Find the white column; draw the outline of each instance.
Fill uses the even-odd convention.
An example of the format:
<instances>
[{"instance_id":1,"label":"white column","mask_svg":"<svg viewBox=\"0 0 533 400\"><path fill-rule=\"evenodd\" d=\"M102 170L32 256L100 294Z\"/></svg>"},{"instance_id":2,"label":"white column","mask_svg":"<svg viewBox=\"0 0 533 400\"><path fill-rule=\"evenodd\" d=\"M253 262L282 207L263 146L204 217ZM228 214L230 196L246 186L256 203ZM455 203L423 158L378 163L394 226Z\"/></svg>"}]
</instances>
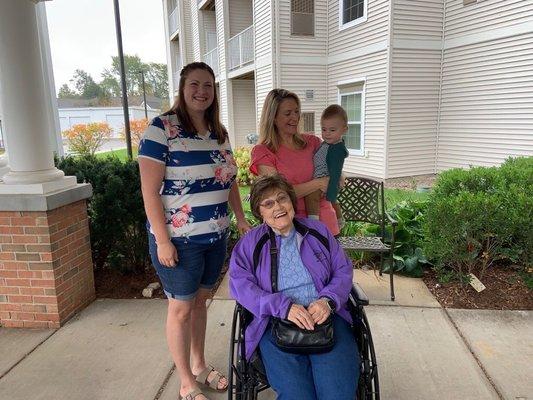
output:
<instances>
[{"instance_id":1,"label":"white column","mask_svg":"<svg viewBox=\"0 0 533 400\"><path fill-rule=\"evenodd\" d=\"M1 0L0 5L0 67L1 102L4 115L4 131L11 171L3 177L4 184L0 186L0 193L42 193L61 189L75 185L75 177L64 177L63 172L55 168L49 140L51 135L48 131L50 125L47 110L48 95L44 78L43 63L40 47L36 3L29 0ZM14 185L21 186L15 189Z\"/></svg>"}]
</instances>

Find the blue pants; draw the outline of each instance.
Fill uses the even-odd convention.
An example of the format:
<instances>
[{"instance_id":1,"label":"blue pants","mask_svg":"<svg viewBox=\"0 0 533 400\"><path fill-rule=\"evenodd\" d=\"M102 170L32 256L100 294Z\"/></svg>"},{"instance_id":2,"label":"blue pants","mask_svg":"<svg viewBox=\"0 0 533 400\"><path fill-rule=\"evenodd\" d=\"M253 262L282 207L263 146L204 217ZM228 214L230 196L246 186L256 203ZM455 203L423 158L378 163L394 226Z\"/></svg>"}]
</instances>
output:
<instances>
[{"instance_id":1,"label":"blue pants","mask_svg":"<svg viewBox=\"0 0 533 400\"><path fill-rule=\"evenodd\" d=\"M321 354L303 355L287 353L280 350L274 343L269 328L264 334L259 345L262 359L266 369L267 377L272 388L277 394L279 400L320 400L339 399L348 400L355 399L358 384L360 359L356 341L349 324L343 319L335 314L334 323L335 346L330 352Z\"/></svg>"}]
</instances>

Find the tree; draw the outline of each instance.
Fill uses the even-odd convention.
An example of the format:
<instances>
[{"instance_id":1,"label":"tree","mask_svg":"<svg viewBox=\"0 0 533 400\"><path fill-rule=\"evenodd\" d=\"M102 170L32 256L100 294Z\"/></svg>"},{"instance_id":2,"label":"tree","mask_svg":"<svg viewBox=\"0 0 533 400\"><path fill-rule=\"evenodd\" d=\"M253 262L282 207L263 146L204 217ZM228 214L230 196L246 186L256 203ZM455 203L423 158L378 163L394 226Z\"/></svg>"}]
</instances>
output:
<instances>
[{"instance_id":1,"label":"tree","mask_svg":"<svg viewBox=\"0 0 533 400\"><path fill-rule=\"evenodd\" d=\"M85 99L97 98L103 93L100 87L94 80L90 74L80 69L76 69L72 81L77 91L78 95Z\"/></svg>"},{"instance_id":2,"label":"tree","mask_svg":"<svg viewBox=\"0 0 533 400\"><path fill-rule=\"evenodd\" d=\"M144 71L146 93L151 94L159 98L168 98L168 78L167 67L165 64L153 63L143 63L138 55L125 55L124 58L126 78L126 83L128 95L133 95L138 96L143 94L142 81L140 71ZM111 90L114 96L120 96L121 92L120 77L120 65L118 55L112 58L112 67L104 70L102 74L103 80L101 85L105 83L106 90Z\"/></svg>"},{"instance_id":3,"label":"tree","mask_svg":"<svg viewBox=\"0 0 533 400\"><path fill-rule=\"evenodd\" d=\"M79 97L67 84L63 84L60 88L58 94L58 98L75 98Z\"/></svg>"},{"instance_id":4,"label":"tree","mask_svg":"<svg viewBox=\"0 0 533 400\"><path fill-rule=\"evenodd\" d=\"M92 99L97 98L100 105L108 104L111 97L120 97L122 93L120 79L120 65L118 56L112 56L112 67L104 69L101 75L102 79L99 83L95 82L91 75L85 71L77 68L72 78L70 81L76 89L71 91L69 85L65 84L61 87L58 97L63 98L75 98ZM162 99L168 99L168 80L167 67L165 64L153 63L144 63L138 55L124 55L127 92L129 96L139 96L143 94L142 79L140 71L144 71L146 93Z\"/></svg>"},{"instance_id":5,"label":"tree","mask_svg":"<svg viewBox=\"0 0 533 400\"><path fill-rule=\"evenodd\" d=\"M130 132L132 145L138 149L141 138L149 123L149 119L140 119L136 120L130 120ZM126 139L125 128L122 128L121 134L120 134L122 138Z\"/></svg>"},{"instance_id":6,"label":"tree","mask_svg":"<svg viewBox=\"0 0 533 400\"><path fill-rule=\"evenodd\" d=\"M168 72L166 64L154 63L148 63L148 67L145 71L145 79L151 87L152 93L155 97L162 99L167 99L169 94L168 81Z\"/></svg>"},{"instance_id":7,"label":"tree","mask_svg":"<svg viewBox=\"0 0 533 400\"><path fill-rule=\"evenodd\" d=\"M69 150L74 153L80 155L93 155L103 143L107 139L111 136L112 130L108 123L89 123L87 124L75 124L69 129L62 132L63 136L68 140Z\"/></svg>"}]
</instances>

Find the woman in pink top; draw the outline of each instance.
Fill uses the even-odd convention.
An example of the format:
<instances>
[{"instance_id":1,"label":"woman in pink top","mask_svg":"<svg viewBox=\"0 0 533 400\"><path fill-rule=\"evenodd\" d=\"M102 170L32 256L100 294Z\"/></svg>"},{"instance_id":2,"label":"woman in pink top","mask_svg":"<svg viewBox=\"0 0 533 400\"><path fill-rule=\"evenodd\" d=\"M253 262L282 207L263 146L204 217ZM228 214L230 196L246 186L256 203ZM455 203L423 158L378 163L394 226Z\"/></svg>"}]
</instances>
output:
<instances>
[{"instance_id":1,"label":"woman in pink top","mask_svg":"<svg viewBox=\"0 0 533 400\"><path fill-rule=\"evenodd\" d=\"M303 197L317 190L327 191L328 177L313 179L313 155L320 145L321 140L313 134L301 134L298 128L300 120L300 101L297 95L284 89L273 89L267 96L263 106L260 123L260 135L259 144L252 149L250 171L256 175L266 175L278 172L284 176L294 187L298 199L296 215L306 217L305 201ZM325 223L334 236L340 233L335 212L330 202L322 198L320 204L320 220Z\"/></svg>"}]
</instances>

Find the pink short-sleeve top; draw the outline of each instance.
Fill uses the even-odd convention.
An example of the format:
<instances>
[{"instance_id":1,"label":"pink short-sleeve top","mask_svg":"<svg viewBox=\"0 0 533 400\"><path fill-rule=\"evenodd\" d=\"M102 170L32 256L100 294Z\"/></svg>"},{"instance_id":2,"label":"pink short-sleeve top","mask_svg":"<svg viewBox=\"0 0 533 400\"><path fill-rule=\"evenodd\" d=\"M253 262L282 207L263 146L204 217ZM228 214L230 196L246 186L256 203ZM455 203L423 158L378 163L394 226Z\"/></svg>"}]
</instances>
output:
<instances>
[{"instance_id":1,"label":"pink short-sleeve top","mask_svg":"<svg viewBox=\"0 0 533 400\"><path fill-rule=\"evenodd\" d=\"M318 137L312 134L301 134L306 142L306 146L302 149L293 150L285 146L281 145L276 153L268 149L266 145L260 144L253 147L251 155L251 163L249 169L253 174L258 175L258 167L261 165L273 167L293 185L304 183L312 180L314 168L313 163L313 155L320 145L321 141ZM320 202L320 219L328 228L333 235L340 233L335 212L330 202L323 197ZM304 199L298 197L296 215L302 217L307 217Z\"/></svg>"}]
</instances>

